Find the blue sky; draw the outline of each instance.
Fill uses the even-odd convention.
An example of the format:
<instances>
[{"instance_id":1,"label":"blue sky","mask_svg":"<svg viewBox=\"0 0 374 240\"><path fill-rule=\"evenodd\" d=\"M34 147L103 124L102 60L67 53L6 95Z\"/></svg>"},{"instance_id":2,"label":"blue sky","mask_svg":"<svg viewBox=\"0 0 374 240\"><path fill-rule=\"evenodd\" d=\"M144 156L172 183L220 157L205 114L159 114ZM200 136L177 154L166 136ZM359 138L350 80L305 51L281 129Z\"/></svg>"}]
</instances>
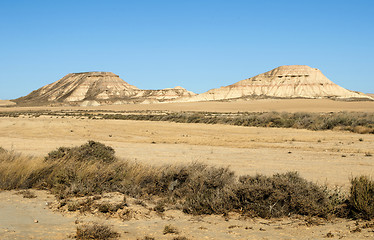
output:
<instances>
[{"instance_id":1,"label":"blue sky","mask_svg":"<svg viewBox=\"0 0 374 240\"><path fill-rule=\"evenodd\" d=\"M181 86L198 93L204 92L210 89L228 85L270 70L278 66L298 64L319 68L329 79L346 88L358 91L374 93L374 1L364 0L349 1L339 0L288 1L274 0L260 1L242 0L172 0L135 0L131 1L101 0L52 1L48 0L0 0L0 99L11 99L23 96L72 72L97 71L112 71L129 83L143 89L159 89L168 87Z\"/></svg>"}]
</instances>

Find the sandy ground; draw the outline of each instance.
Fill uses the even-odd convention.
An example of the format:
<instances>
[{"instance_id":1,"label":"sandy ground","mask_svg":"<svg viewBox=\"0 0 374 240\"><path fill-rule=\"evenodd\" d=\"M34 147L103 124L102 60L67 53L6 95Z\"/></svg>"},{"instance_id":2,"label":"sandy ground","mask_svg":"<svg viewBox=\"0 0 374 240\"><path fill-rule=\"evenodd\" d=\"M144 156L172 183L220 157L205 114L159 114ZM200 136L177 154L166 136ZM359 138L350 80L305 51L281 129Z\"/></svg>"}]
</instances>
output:
<instances>
[{"instance_id":1,"label":"sandy ground","mask_svg":"<svg viewBox=\"0 0 374 240\"><path fill-rule=\"evenodd\" d=\"M25 199L15 191L6 191L0 192L0 238L5 240L16 239L68 239L75 234L76 227L91 222L95 222L112 226L115 231L121 234L120 239L142 239L146 236L158 239L172 239L178 236L183 236L189 239L213 239L217 240L232 239L321 239L331 238L336 239L374 239L374 222L356 221L340 219L326 220L315 218L297 218L293 217L269 220L254 218L244 218L236 214L232 214L228 216L195 216L187 215L178 210L167 209L164 213L159 214L149 209L151 205L143 206L135 205L133 199L128 200L129 206L125 209L132 212L132 217L128 220L121 219L115 215L109 218L107 214L100 213L88 214L81 214L77 212L58 211L53 207L56 202L53 196L44 191L38 191L32 190L38 197L30 199ZM169 224L178 230L179 234L163 234L163 230ZM112 194L109 199L115 199L119 194Z\"/></svg>"},{"instance_id":2,"label":"sandy ground","mask_svg":"<svg viewBox=\"0 0 374 240\"><path fill-rule=\"evenodd\" d=\"M111 105L92 107L33 107L34 110L41 109L47 109L51 110L62 109L79 109L94 110L103 109L101 110L124 111L149 110L185 111L197 111L220 112L266 112L273 111L284 112L329 112L352 111L374 112L374 101L359 101L351 102L337 101L325 99L259 99L259 100L224 102L202 102L180 103L139 104ZM13 107L9 108L0 108L0 111L16 111L29 110L29 107Z\"/></svg>"},{"instance_id":3,"label":"sandy ground","mask_svg":"<svg viewBox=\"0 0 374 240\"><path fill-rule=\"evenodd\" d=\"M221 125L189 124L162 122L111 120L97 120L47 117L31 118L0 118L0 146L27 154L44 156L49 152L61 146L78 146L89 140L94 140L102 142L113 147L119 157L155 165L170 164L180 164L197 161L217 166L228 166L239 175L260 173L267 174L290 171L298 171L303 177L321 184L325 183L331 186L337 185L347 188L351 177L362 174L374 176L374 157L369 155L374 155L374 135L365 135L346 132L322 131L315 131L292 129L261 128Z\"/></svg>"}]
</instances>

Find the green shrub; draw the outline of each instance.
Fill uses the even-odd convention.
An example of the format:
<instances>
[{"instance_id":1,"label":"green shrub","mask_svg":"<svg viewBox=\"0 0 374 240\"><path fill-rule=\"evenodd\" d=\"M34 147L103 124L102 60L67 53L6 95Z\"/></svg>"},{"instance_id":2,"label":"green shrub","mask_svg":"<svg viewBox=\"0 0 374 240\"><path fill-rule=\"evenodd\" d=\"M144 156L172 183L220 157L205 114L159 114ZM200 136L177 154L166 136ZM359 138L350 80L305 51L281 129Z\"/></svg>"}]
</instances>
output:
<instances>
[{"instance_id":1,"label":"green shrub","mask_svg":"<svg viewBox=\"0 0 374 240\"><path fill-rule=\"evenodd\" d=\"M355 178L351 180L350 199L350 204L353 217L366 219L370 220L374 218L374 182L366 176L361 176Z\"/></svg>"}]
</instances>

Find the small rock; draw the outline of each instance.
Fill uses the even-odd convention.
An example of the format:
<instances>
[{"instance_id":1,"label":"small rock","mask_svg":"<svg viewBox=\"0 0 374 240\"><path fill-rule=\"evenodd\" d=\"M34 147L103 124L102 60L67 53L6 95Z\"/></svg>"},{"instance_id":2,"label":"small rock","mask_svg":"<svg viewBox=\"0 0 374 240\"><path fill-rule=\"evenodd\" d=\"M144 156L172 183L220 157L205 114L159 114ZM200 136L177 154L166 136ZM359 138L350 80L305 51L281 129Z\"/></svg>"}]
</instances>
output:
<instances>
[{"instance_id":1,"label":"small rock","mask_svg":"<svg viewBox=\"0 0 374 240\"><path fill-rule=\"evenodd\" d=\"M34 223L38 223L38 220L36 219L35 218Z\"/></svg>"}]
</instances>

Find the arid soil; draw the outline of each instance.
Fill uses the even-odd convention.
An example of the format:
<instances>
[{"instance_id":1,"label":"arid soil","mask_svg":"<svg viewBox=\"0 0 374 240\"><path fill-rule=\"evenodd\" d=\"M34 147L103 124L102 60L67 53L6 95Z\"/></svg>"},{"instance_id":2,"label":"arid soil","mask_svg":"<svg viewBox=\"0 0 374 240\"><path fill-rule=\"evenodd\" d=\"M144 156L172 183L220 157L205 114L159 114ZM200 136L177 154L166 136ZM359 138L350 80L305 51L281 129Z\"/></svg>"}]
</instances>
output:
<instances>
[{"instance_id":1,"label":"arid soil","mask_svg":"<svg viewBox=\"0 0 374 240\"><path fill-rule=\"evenodd\" d=\"M320 184L326 184L330 187L338 186L347 192L350 178L362 174L374 176L374 135L332 131L313 131L297 129L260 128L223 125L189 124L161 122L117 120L93 120L81 118L43 116L36 118L25 117L15 118L0 118L0 147L29 155L44 156L50 151L62 146L78 146L90 140L99 141L114 148L118 157L155 165L170 164L182 164L197 161L216 166L228 166L238 175L262 173L269 174L291 171L298 171L302 177ZM0 239L66 239L69 234L73 234L77 223L96 221L110 223L121 235L121 239L141 239L145 236L150 236L156 239L172 239L178 235L162 234L164 226L170 224L178 228L180 235L192 239L324 239L328 237L346 239L374 239L373 227L362 227L372 223L338 219L330 220L290 218L266 220L262 219L244 219L234 214L228 218L221 216L190 216L176 210L167 210L163 215L147 214L147 208L131 204L132 210L139 214L125 222L115 217L106 220L106 216L63 212L56 212L56 208L50 208L56 200L53 196L44 191L34 191L38 198L26 199L12 191L1 191L0 196ZM83 109L126 110L211 111L218 112L253 111L324 112L335 111L353 111L374 112L374 102L344 102L325 100L274 100L265 100L233 102L138 105L104 106ZM0 111L20 111L28 108L0 108ZM39 223L33 223L36 218Z\"/></svg>"},{"instance_id":2,"label":"arid soil","mask_svg":"<svg viewBox=\"0 0 374 240\"><path fill-rule=\"evenodd\" d=\"M128 199L129 205L125 210L131 212L131 219L121 219L116 215L109 218L108 214L99 213L89 214L84 214L55 209L56 202L53 196L43 191L32 190L36 198L24 198L15 191L0 191L0 239L68 239L75 234L76 227L89 222L95 222L112 226L115 231L121 234L120 239L143 239L147 236L156 239L173 239L178 236L190 239L296 239L372 239L374 235L374 222L346 220L339 219L327 220L303 217L293 217L277 219L244 218L236 213L228 216L194 216L185 214L178 210L168 209L161 214L151 211L152 203L137 205L133 199ZM178 234L163 234L164 227L170 225L176 229ZM121 198L120 194L108 194L103 196L104 201L112 201L117 198Z\"/></svg>"},{"instance_id":3,"label":"arid soil","mask_svg":"<svg viewBox=\"0 0 374 240\"><path fill-rule=\"evenodd\" d=\"M78 146L89 140L96 140L113 147L119 157L156 165L167 164L181 164L189 162L198 161L218 166L228 166L239 175L260 173L271 174L279 172L294 171L300 172L301 176L321 184L348 186L350 177L362 174L373 175L373 153L374 135L368 134L364 135L346 132L322 131L315 131L292 129L262 128L245 127L221 125L188 124L161 122L111 120L99 120L41 117L37 118L0 118L0 125L1 132L0 141L0 146L27 154L44 156L49 152L61 146Z\"/></svg>"}]
</instances>

